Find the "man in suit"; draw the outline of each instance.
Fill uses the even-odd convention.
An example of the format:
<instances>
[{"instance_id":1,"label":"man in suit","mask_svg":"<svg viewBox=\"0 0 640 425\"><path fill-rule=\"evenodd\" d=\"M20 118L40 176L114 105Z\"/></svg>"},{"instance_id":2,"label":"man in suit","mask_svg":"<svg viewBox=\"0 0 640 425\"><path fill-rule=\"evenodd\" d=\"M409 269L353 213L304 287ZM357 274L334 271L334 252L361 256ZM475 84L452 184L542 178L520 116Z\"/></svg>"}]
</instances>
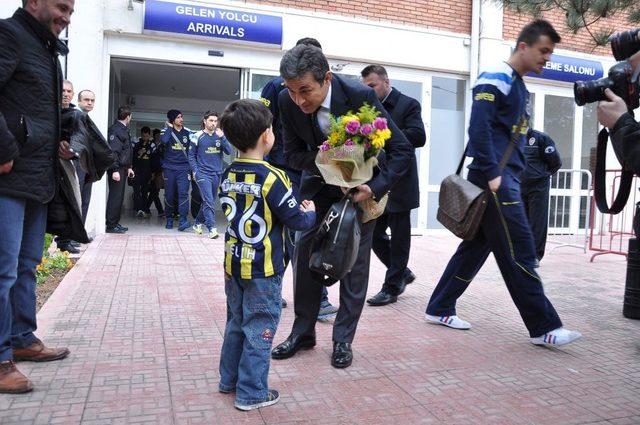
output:
<instances>
[{"instance_id":1,"label":"man in suit","mask_svg":"<svg viewBox=\"0 0 640 425\"><path fill-rule=\"evenodd\" d=\"M315 159L320 145L325 141L329 126L329 115L340 116L360 108L365 102L377 108L388 121L392 134L385 147L387 157L385 165L368 183L356 187L353 199L358 202L371 198L375 200L382 198L407 170L406 164L413 159L412 147L403 134L392 121L372 90L356 82L351 82L331 73L328 62L321 50L314 46L298 45L286 53L281 61L280 72L288 89L279 94L280 116L282 126L285 155L288 165L303 172L300 191L301 198L313 200L316 204L318 221L311 230L296 233L296 243L293 260L296 264L294 276L294 305L296 318L291 333L285 341L272 350L272 359L285 359L295 355L298 350L315 346L315 324L320 305L321 283L315 280L308 267L312 240L320 221L332 204L344 197L341 188L326 184L315 164ZM358 257L350 273L340 281L340 305L333 328L333 349L331 363L334 367L343 368L350 366L353 358L351 346L366 296L372 238L375 220L362 225Z\"/></svg>"},{"instance_id":2,"label":"man in suit","mask_svg":"<svg viewBox=\"0 0 640 425\"><path fill-rule=\"evenodd\" d=\"M391 189L385 213L377 219L374 230L372 247L375 254L387 268L384 282L380 292L366 301L372 306L381 306L396 302L399 295L404 292L406 285L414 281L415 276L408 267L411 239L411 210L419 206L419 184L417 163L415 157L408 166L408 171ZM379 65L369 65L361 71L363 83L374 90L378 98L395 123L412 145L414 149L424 146L426 142L426 136L421 114L421 106L419 102L403 94L391 86L386 69ZM386 234L388 227L391 232L391 238Z\"/></svg>"}]
</instances>

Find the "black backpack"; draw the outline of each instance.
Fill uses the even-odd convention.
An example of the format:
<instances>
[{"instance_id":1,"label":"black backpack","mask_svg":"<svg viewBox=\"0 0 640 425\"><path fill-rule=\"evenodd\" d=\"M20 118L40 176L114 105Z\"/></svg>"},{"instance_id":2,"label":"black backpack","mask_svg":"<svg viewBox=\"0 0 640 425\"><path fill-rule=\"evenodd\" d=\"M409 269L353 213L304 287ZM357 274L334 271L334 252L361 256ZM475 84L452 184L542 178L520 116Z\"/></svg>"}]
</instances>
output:
<instances>
[{"instance_id":1,"label":"black backpack","mask_svg":"<svg viewBox=\"0 0 640 425\"><path fill-rule=\"evenodd\" d=\"M350 195L346 195L340 201L333 204L323 219L312 242L309 266L314 279L326 286L332 285L348 274L351 270L357 258L361 234L360 211L353 202Z\"/></svg>"}]
</instances>

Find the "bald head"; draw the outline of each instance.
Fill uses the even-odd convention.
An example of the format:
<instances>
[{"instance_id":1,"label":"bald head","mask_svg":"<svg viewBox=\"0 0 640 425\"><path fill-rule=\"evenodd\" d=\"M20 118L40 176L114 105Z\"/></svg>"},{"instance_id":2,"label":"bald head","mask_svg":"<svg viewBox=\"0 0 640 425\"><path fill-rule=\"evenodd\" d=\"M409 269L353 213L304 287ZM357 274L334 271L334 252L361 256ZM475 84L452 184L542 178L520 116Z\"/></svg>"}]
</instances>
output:
<instances>
[{"instance_id":1,"label":"bald head","mask_svg":"<svg viewBox=\"0 0 640 425\"><path fill-rule=\"evenodd\" d=\"M88 113L92 111L95 105L95 94L91 90L85 89L80 91L78 95L78 106L83 112Z\"/></svg>"}]
</instances>

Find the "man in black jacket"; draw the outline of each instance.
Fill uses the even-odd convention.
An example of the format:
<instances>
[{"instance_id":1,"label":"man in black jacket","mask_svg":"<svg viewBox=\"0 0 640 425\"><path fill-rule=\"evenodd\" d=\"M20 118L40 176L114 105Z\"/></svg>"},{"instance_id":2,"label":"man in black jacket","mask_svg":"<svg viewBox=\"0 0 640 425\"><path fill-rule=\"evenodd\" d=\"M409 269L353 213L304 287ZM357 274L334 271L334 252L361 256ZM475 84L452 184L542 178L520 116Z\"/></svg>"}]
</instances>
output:
<instances>
[{"instance_id":1,"label":"man in black jacket","mask_svg":"<svg viewBox=\"0 0 640 425\"><path fill-rule=\"evenodd\" d=\"M132 148L129 130L129 124L131 120L131 109L127 106L119 106L116 121L108 128L108 140L111 148L115 155L116 162L108 172L109 182L109 191L106 209L106 233L124 233L129 229L119 224L126 185L126 181L127 177L133 178L135 175L132 167Z\"/></svg>"},{"instance_id":2,"label":"man in black jacket","mask_svg":"<svg viewBox=\"0 0 640 425\"><path fill-rule=\"evenodd\" d=\"M60 142L60 108L62 74L57 56L68 52L66 46L56 38L69 23L75 0L36 1L23 0L23 8L17 10L11 19L0 20L0 130L0 337L0 393L21 393L31 391L33 387L30 381L16 369L13 360L49 361L62 359L69 354L68 348L47 348L33 333L37 327L36 320L35 269L41 259L47 222L47 203L53 199L56 188L56 156L68 159L74 156L67 141Z\"/></svg>"},{"instance_id":3,"label":"man in black jacket","mask_svg":"<svg viewBox=\"0 0 640 425\"><path fill-rule=\"evenodd\" d=\"M544 255L548 229L550 181L550 177L562 167L562 160L556 148L555 142L547 134L530 128L527 133L527 141L524 147L524 153L526 160L526 168L520 177L521 181L521 194L527 216L534 240L537 260L541 261Z\"/></svg>"},{"instance_id":4,"label":"man in black jacket","mask_svg":"<svg viewBox=\"0 0 640 425\"><path fill-rule=\"evenodd\" d=\"M377 219L373 235L373 251L387 269L383 285L379 293L366 301L372 306L381 306L396 302L398 296L404 292L405 286L415 280L415 276L408 267L411 239L411 210L419 206L419 184L417 163L415 158L407 165L408 171L391 189L385 213ZM373 89L376 95L395 123L415 149L424 146L426 142L426 135L421 114L421 106L419 102L403 94L391 86L386 69L379 65L369 65L362 70L363 83ZM391 237L386 234L388 228L390 229Z\"/></svg>"},{"instance_id":5,"label":"man in black jacket","mask_svg":"<svg viewBox=\"0 0 640 425\"><path fill-rule=\"evenodd\" d=\"M315 164L315 159L320 145L325 141L329 126L329 115L341 116L350 111L356 111L366 102L379 110L388 121L392 134L385 147L387 157L386 166L367 183L356 187L353 199L358 202L371 198L380 200L407 170L406 164L414 158L410 143L392 121L371 89L357 82L351 82L331 73L327 60L319 48L307 45L298 45L285 54L280 65L280 72L288 88L279 94L280 118L282 123L285 158L290 167L303 171L300 190L300 198L314 200L319 218L323 217L333 203L344 197L341 188L326 184ZM272 359L284 359L293 356L298 350L315 346L315 325L319 309L322 289L321 283L314 278L309 268L311 244L319 224L319 220L312 230L297 233L293 260L296 264L294 276L294 305L296 317L291 334L285 341L272 350ZM333 351L331 363L334 367L343 368L350 366L353 359L351 345L365 300L367 289L372 236L375 220L362 225L358 257L351 271L340 283L340 306L333 327Z\"/></svg>"}]
</instances>

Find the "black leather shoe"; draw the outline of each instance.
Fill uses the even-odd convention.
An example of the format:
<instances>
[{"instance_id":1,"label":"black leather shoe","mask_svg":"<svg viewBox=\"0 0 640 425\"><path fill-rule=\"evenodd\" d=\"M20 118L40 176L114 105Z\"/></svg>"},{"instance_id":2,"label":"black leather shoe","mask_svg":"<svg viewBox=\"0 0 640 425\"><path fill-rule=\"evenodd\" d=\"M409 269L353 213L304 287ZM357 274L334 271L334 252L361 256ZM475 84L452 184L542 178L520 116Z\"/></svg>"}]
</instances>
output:
<instances>
[{"instance_id":1,"label":"black leather shoe","mask_svg":"<svg viewBox=\"0 0 640 425\"><path fill-rule=\"evenodd\" d=\"M291 333L285 341L274 348L271 353L272 359L286 359L293 356L301 349L310 349L316 345L316 341L315 336L308 336L295 334Z\"/></svg>"},{"instance_id":2,"label":"black leather shoe","mask_svg":"<svg viewBox=\"0 0 640 425\"><path fill-rule=\"evenodd\" d=\"M124 234L127 231L120 229L122 228L116 227L112 227L114 228L106 228L106 233Z\"/></svg>"},{"instance_id":3,"label":"black leather shoe","mask_svg":"<svg viewBox=\"0 0 640 425\"><path fill-rule=\"evenodd\" d=\"M414 273L408 269L403 277L403 281L404 285L407 285L412 283L415 281L416 277Z\"/></svg>"},{"instance_id":4,"label":"black leather shoe","mask_svg":"<svg viewBox=\"0 0 640 425\"><path fill-rule=\"evenodd\" d=\"M58 248L59 250L64 252L65 251L69 253L70 254L77 254L80 252L73 244L69 243L67 244L62 244L58 246Z\"/></svg>"},{"instance_id":5,"label":"black leather shoe","mask_svg":"<svg viewBox=\"0 0 640 425\"><path fill-rule=\"evenodd\" d=\"M119 229L124 231L125 232L129 230L129 228L127 227L122 226L121 224L117 224L116 227L116 228L120 228Z\"/></svg>"},{"instance_id":6,"label":"black leather shoe","mask_svg":"<svg viewBox=\"0 0 640 425\"><path fill-rule=\"evenodd\" d=\"M391 303L395 303L397 300L397 296L389 294L388 292L382 290L371 298L366 301L371 306L383 306Z\"/></svg>"},{"instance_id":7,"label":"black leather shoe","mask_svg":"<svg viewBox=\"0 0 640 425\"><path fill-rule=\"evenodd\" d=\"M351 343L341 342L334 342L334 346L331 361L332 366L336 368L344 368L348 367L352 364L353 356L351 347Z\"/></svg>"}]
</instances>

